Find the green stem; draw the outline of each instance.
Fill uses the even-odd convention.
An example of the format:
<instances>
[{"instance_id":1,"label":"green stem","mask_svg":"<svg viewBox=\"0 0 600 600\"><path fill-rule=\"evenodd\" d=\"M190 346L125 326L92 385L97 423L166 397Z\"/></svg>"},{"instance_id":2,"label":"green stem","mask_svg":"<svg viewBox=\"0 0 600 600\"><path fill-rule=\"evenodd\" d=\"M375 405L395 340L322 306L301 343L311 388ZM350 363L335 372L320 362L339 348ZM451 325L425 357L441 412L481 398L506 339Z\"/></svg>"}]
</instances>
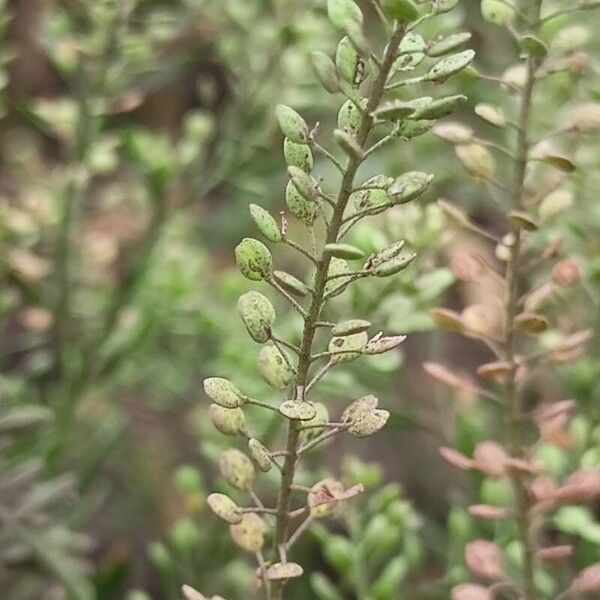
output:
<instances>
[{"instance_id":1,"label":"green stem","mask_svg":"<svg viewBox=\"0 0 600 600\"><path fill-rule=\"evenodd\" d=\"M316 270L312 299L304 323L297 374L295 382L297 400L303 401L308 381L314 337L325 301L325 292L331 256L325 253L319 260ZM298 456L299 425L294 421L290 421L287 434L286 455L283 467L277 507L277 521L274 539L275 557L279 547L284 546L288 538L289 516L293 484ZM397 25L394 30L384 56L377 78L373 84L357 135L357 144L364 149L367 139L373 128L373 120L372 113L380 103L385 91L385 85L390 73L398 47L404 35L404 29ZM331 221L327 231L326 243L334 243L337 239L347 204L353 189L355 176L363 158L354 157L350 159L344 173ZM283 596L283 584L277 583L273 590L273 600L281 600Z\"/></svg>"}]
</instances>

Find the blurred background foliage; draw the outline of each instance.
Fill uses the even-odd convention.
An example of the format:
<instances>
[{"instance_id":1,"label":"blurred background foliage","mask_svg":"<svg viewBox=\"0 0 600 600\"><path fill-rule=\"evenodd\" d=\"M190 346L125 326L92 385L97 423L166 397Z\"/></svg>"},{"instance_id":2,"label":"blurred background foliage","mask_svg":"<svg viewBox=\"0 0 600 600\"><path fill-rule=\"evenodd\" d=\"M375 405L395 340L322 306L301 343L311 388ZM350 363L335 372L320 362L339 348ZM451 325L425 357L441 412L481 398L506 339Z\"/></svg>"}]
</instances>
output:
<instances>
[{"instance_id":1,"label":"blurred background foliage","mask_svg":"<svg viewBox=\"0 0 600 600\"><path fill-rule=\"evenodd\" d=\"M284 190L284 165L273 109L281 101L331 130L335 119L326 94L316 85L308 60L309 50L333 51L335 41L321 0L1 0L0 7L0 315L2 330L0 361L0 588L7 600L177 599L183 582L230 598L247 598L254 573L205 506L205 495L220 485L211 463L225 445L209 424L200 381L209 374L236 374L236 383L252 397L267 398L271 392L255 375L254 350L231 309L245 286L233 265L232 246L250 229L249 202L278 207ZM372 172L402 172L422 165L436 177L427 199L360 224L349 241L370 252L402 237L420 254L417 264L391 283L362 284L338 301L340 313L364 317L388 331L411 334L401 353L357 362L323 382L331 396L374 391L392 414L386 433L366 450L365 463L355 458L352 441L338 441L312 463L313 472L328 475L328 465L342 464L347 482L365 482L368 493L329 526L320 525L299 545L309 579L289 588L289 598L359 599L448 598L448 587L464 579L461 545L482 533L464 509L470 486L478 486L492 505L504 492L483 481L465 482L443 464L436 447L452 438L465 453L493 429L494 413L466 395L457 403L423 374L421 361L447 359L461 368L477 362L479 347L435 330L427 309L442 302L460 305L459 293L477 297L478 289L455 288L449 259L458 248L486 253L477 239L455 228L432 200L450 196L483 223L494 223L496 208L462 172L452 150L428 133L409 146L382 153ZM600 144L591 134L566 149L580 167L554 206L539 207L544 226L541 245L561 238L567 254L577 256L584 270L581 285L560 295L553 310L569 329L598 328L600 293ZM566 59L586 63L547 79L535 118L561 126L568 101L600 100L600 23L575 12L548 26L544 38ZM597 340L588 355L556 372L560 394L577 400L581 413L572 423L578 444L573 452L548 444L542 451L554 470L566 472L574 463L600 468L600 366ZM519 56L501 29L482 21L477 0L462 0L460 10L438 17L437 29L470 31L480 71L500 76ZM578 561L582 567L600 559L600 536L596 508L568 510L556 517L557 535L578 541ZM446 93L463 93L470 98L458 119L473 124L475 104L503 102L493 87L466 73L452 80ZM294 320L282 318L282 333L293 333ZM505 132L484 124L485 132L501 140ZM353 583L357 563L368 571ZM282 267L295 272L293 256ZM265 435L273 423L260 423Z\"/></svg>"}]
</instances>

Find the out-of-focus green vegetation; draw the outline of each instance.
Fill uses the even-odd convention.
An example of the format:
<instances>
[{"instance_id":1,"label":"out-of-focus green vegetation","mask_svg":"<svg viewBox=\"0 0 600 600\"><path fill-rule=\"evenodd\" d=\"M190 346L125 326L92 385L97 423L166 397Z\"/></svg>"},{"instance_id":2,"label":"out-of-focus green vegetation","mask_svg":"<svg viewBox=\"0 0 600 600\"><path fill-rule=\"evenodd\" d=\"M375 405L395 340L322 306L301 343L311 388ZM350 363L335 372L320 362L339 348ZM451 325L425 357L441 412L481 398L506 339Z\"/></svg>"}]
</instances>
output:
<instances>
[{"instance_id":1,"label":"out-of-focus green vegetation","mask_svg":"<svg viewBox=\"0 0 600 600\"><path fill-rule=\"evenodd\" d=\"M255 571L205 504L210 491L227 490L213 464L228 443L211 425L201 381L211 374L231 375L248 396L269 400L273 392L256 374L254 345L232 308L247 286L233 263L233 246L251 230L249 203L280 211L286 183L274 106L288 103L326 131L334 130L337 105L316 81L308 55L317 49L333 57L338 39L327 17L326 0L0 0L0 317L2 325L0 388L0 589L7 600L176 600L184 583L231 600L254 597ZM341 437L309 461L311 482L341 471L344 485L364 484L367 490L334 519L320 522L295 549L307 575L286 590L286 599L450 599L452 587L472 580L463 550L473 540L493 540L503 549L506 572L518 581L523 556L513 527L475 518L467 509L474 503L510 508L515 500L505 481L475 473L462 478L437 454L440 445L453 445L470 458L477 443L502 434L502 413L466 387L442 388L423 373L422 361L450 364L453 374L472 376L489 354L476 343L436 331L430 308L440 305L460 308L489 300L494 281L455 286L464 252L478 253L499 271L502 267L491 245L457 224L434 200L443 197L498 236L505 234L506 199L499 188L474 182L464 173L451 145L430 132L407 144L392 145L371 158L364 176L420 169L436 175L426 198L360 223L347 240L368 254L402 238L419 254L415 265L395 279L361 282L334 302L332 320L350 314L367 318L380 329L410 334L401 351L362 359L323 380L322 389L335 408L371 391L392 415L376 441L359 445ZM529 239L531 255L562 243L528 279L535 289L546 285L557 256L574 258L581 272L577 284L558 291L547 310L552 326L542 335L542 348L552 348L563 332L598 330L600 310L600 145L597 131L549 139L539 149L573 161L555 171L533 170L530 185L545 192L531 199L531 213L541 226ZM569 362L542 372L526 389L527 408L573 398L577 409L553 439L531 426L526 437L543 472L561 482L578 469L600 470L600 346L594 337L584 349L574 348ZM533 104L534 135L569 127L575 107L600 101L600 16L576 0L544 1L544 15L570 8L539 30L557 72L544 78ZM600 561L598 497L561 507L539 533L546 546L573 546L574 557L536 572L539 600L556 598L581 570ZM424 36L469 31L478 73L498 79L521 60L512 33L482 17L479 0L462 0L454 10L420 26ZM499 128L475 115L475 106L489 103L510 113L512 102L506 88L468 71L444 83L444 95L463 94L469 99L452 118L503 147L515 138L512 125ZM297 336L299 326L285 303L276 303L279 334ZM378 36L377 0L360 1L368 34ZM278 268L297 271L293 251L279 257ZM275 425L265 416L256 426L267 437ZM318 157L318 171L328 178L334 167ZM303 229L290 220L292 234L310 244ZM500 181L509 181L508 168L499 156Z\"/></svg>"}]
</instances>

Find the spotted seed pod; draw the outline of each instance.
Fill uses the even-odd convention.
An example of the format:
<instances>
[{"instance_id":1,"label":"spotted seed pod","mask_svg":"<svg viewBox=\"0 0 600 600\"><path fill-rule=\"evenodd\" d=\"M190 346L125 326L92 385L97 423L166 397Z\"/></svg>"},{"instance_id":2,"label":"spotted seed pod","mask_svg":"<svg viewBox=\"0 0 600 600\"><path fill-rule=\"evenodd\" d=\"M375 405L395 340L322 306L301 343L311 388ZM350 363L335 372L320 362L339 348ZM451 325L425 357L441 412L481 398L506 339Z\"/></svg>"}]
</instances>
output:
<instances>
[{"instance_id":1,"label":"spotted seed pod","mask_svg":"<svg viewBox=\"0 0 600 600\"><path fill-rule=\"evenodd\" d=\"M356 437L365 437L373 434L380 430L386 423L389 417L388 411L377 408L378 400L375 396L369 395L357 400L347 407L342 415L342 423L344 423L348 432Z\"/></svg>"},{"instance_id":2,"label":"spotted seed pod","mask_svg":"<svg viewBox=\"0 0 600 600\"><path fill-rule=\"evenodd\" d=\"M228 409L212 403L209 407L209 416L214 427L220 432L226 435L235 436L245 431L246 425L244 412L239 408Z\"/></svg>"},{"instance_id":3,"label":"spotted seed pod","mask_svg":"<svg viewBox=\"0 0 600 600\"><path fill-rule=\"evenodd\" d=\"M358 53L349 38L346 35L338 44L336 55L336 65L339 73L346 82L352 85L359 85L364 78L365 64L363 60Z\"/></svg>"},{"instance_id":4,"label":"spotted seed pod","mask_svg":"<svg viewBox=\"0 0 600 600\"><path fill-rule=\"evenodd\" d=\"M437 57L442 56L453 51L470 40L472 36L470 32L460 32L435 41L430 44L427 50L428 57Z\"/></svg>"},{"instance_id":5,"label":"spotted seed pod","mask_svg":"<svg viewBox=\"0 0 600 600\"><path fill-rule=\"evenodd\" d=\"M237 546L248 552L254 553L260 551L264 544L264 538L266 530L266 526L264 520L258 515L254 513L245 513L239 523L230 525L230 535Z\"/></svg>"},{"instance_id":6,"label":"spotted seed pod","mask_svg":"<svg viewBox=\"0 0 600 600\"><path fill-rule=\"evenodd\" d=\"M336 512L339 503L335 499L337 495L343 493L344 489L342 483L332 478L326 478L313 485L307 496L307 503L314 518L324 518L332 515Z\"/></svg>"},{"instance_id":7,"label":"spotted seed pod","mask_svg":"<svg viewBox=\"0 0 600 600\"><path fill-rule=\"evenodd\" d=\"M312 177L297 167L291 166L288 169L288 173L293 184L302 197L306 200L316 203L319 201L320 197L318 182Z\"/></svg>"},{"instance_id":8,"label":"spotted seed pod","mask_svg":"<svg viewBox=\"0 0 600 600\"><path fill-rule=\"evenodd\" d=\"M293 372L288 365L281 352L272 342L268 342L259 352L257 361L259 371L264 380L272 387L278 390L284 390L289 384L293 377Z\"/></svg>"},{"instance_id":9,"label":"spotted seed pod","mask_svg":"<svg viewBox=\"0 0 600 600\"><path fill-rule=\"evenodd\" d=\"M405 240L400 240L390 245L378 252L370 256L363 266L363 269L373 269L395 258L399 255L405 244Z\"/></svg>"},{"instance_id":10,"label":"spotted seed pod","mask_svg":"<svg viewBox=\"0 0 600 600\"><path fill-rule=\"evenodd\" d=\"M308 225L312 225L317 217L318 215L318 205L314 202L310 200L306 200L300 193L292 181L290 180L287 185L285 195L286 204L291 213L298 219Z\"/></svg>"},{"instance_id":11,"label":"spotted seed pod","mask_svg":"<svg viewBox=\"0 0 600 600\"><path fill-rule=\"evenodd\" d=\"M273 264L272 255L266 246L261 242L252 238L245 238L235 247L235 255L238 266L242 275L253 281L258 281L270 276L272 272Z\"/></svg>"},{"instance_id":12,"label":"spotted seed pod","mask_svg":"<svg viewBox=\"0 0 600 600\"><path fill-rule=\"evenodd\" d=\"M328 409L323 403L318 402L314 402L313 405L317 413L310 419L303 422L303 427L307 427L301 431L301 441L304 443L317 436L325 431L325 426L330 420Z\"/></svg>"},{"instance_id":13,"label":"spotted seed pod","mask_svg":"<svg viewBox=\"0 0 600 600\"><path fill-rule=\"evenodd\" d=\"M353 319L340 322L332 328L332 334L337 337L343 337L364 332L372 325L369 321L361 319Z\"/></svg>"},{"instance_id":14,"label":"spotted seed pod","mask_svg":"<svg viewBox=\"0 0 600 600\"><path fill-rule=\"evenodd\" d=\"M383 175L377 175L365 181L360 187L366 189L361 189L353 193L351 197L353 203L356 209L360 211L370 209L367 214L377 214L390 206L390 198L387 193L387 189L394 183L394 179Z\"/></svg>"},{"instance_id":15,"label":"spotted seed pod","mask_svg":"<svg viewBox=\"0 0 600 600\"><path fill-rule=\"evenodd\" d=\"M397 177L387 191L388 196L391 198L392 203L396 205L400 204L404 204L411 201L423 193L429 186L433 178L433 176L423 172L411 171Z\"/></svg>"},{"instance_id":16,"label":"spotted seed pod","mask_svg":"<svg viewBox=\"0 0 600 600\"><path fill-rule=\"evenodd\" d=\"M307 144L300 144L293 142L286 137L284 140L284 155L287 165L299 168L308 173L312 170L314 162L312 152L310 148Z\"/></svg>"},{"instance_id":17,"label":"spotted seed pod","mask_svg":"<svg viewBox=\"0 0 600 600\"><path fill-rule=\"evenodd\" d=\"M313 69L317 78L326 91L332 94L338 93L340 90L340 84L337 71L335 65L329 56L323 52L319 51L313 51L310 56Z\"/></svg>"},{"instance_id":18,"label":"spotted seed pod","mask_svg":"<svg viewBox=\"0 0 600 600\"><path fill-rule=\"evenodd\" d=\"M211 509L218 517L231 524L241 523L243 514L241 510L233 500L229 496L218 493L208 495L207 502Z\"/></svg>"},{"instance_id":19,"label":"spotted seed pod","mask_svg":"<svg viewBox=\"0 0 600 600\"><path fill-rule=\"evenodd\" d=\"M295 277L288 273L283 271L274 271L273 278L281 287L291 294L301 297L307 296L310 290L305 284Z\"/></svg>"},{"instance_id":20,"label":"spotted seed pod","mask_svg":"<svg viewBox=\"0 0 600 600\"><path fill-rule=\"evenodd\" d=\"M250 335L256 342L264 343L270 339L272 328L276 318L275 309L269 300L263 295L255 291L250 291L239 297L237 305L238 312Z\"/></svg>"},{"instance_id":21,"label":"spotted seed pod","mask_svg":"<svg viewBox=\"0 0 600 600\"><path fill-rule=\"evenodd\" d=\"M249 207L252 218L261 234L268 240L272 242L277 243L282 241L282 235L279 226L277 222L268 211L255 204L251 204Z\"/></svg>"},{"instance_id":22,"label":"spotted seed pod","mask_svg":"<svg viewBox=\"0 0 600 600\"><path fill-rule=\"evenodd\" d=\"M465 103L467 99L467 97L463 95L454 95L440 98L433 100L426 105L416 110L412 116L412 118L417 119L434 120L442 118L449 115L459 106Z\"/></svg>"},{"instance_id":23,"label":"spotted seed pod","mask_svg":"<svg viewBox=\"0 0 600 600\"><path fill-rule=\"evenodd\" d=\"M399 47L399 56L396 60L393 66L394 71L409 71L414 69L424 60L427 47L426 43L422 36L414 32L409 32L404 37Z\"/></svg>"},{"instance_id":24,"label":"spotted seed pod","mask_svg":"<svg viewBox=\"0 0 600 600\"><path fill-rule=\"evenodd\" d=\"M203 384L206 395L216 404L227 409L239 408L245 404L246 398L234 384L225 378L215 377L211 377L204 380Z\"/></svg>"},{"instance_id":25,"label":"spotted seed pod","mask_svg":"<svg viewBox=\"0 0 600 600\"><path fill-rule=\"evenodd\" d=\"M325 293L329 295L336 296L342 293L350 282L352 278L348 277L344 277L340 276L328 281L325 286ZM351 272L352 270L347 262L343 259L332 257L330 263L328 272L328 276L339 275Z\"/></svg>"},{"instance_id":26,"label":"spotted seed pod","mask_svg":"<svg viewBox=\"0 0 600 600\"><path fill-rule=\"evenodd\" d=\"M399 133L399 137L406 139L412 139L428 132L435 125L435 121L431 120L419 120L415 121L411 120L406 120L401 126Z\"/></svg>"},{"instance_id":27,"label":"spotted seed pod","mask_svg":"<svg viewBox=\"0 0 600 600\"><path fill-rule=\"evenodd\" d=\"M360 160L364 155L364 151L355 138L344 130L336 129L334 132L334 138L345 154L351 158Z\"/></svg>"},{"instance_id":28,"label":"spotted seed pod","mask_svg":"<svg viewBox=\"0 0 600 600\"><path fill-rule=\"evenodd\" d=\"M248 442L248 448L252 459L261 472L267 472L271 469L272 463L268 449L258 440L254 438L250 438Z\"/></svg>"},{"instance_id":29,"label":"spotted seed pod","mask_svg":"<svg viewBox=\"0 0 600 600\"><path fill-rule=\"evenodd\" d=\"M365 346L368 340L368 336L366 332L361 332L352 335L340 337L333 337L329 344L329 352L332 353L331 360L332 362L337 363L345 362L353 360L360 356L362 350Z\"/></svg>"},{"instance_id":30,"label":"spotted seed pod","mask_svg":"<svg viewBox=\"0 0 600 600\"><path fill-rule=\"evenodd\" d=\"M416 253L410 253L405 255L396 257L373 269L373 274L377 277L387 277L398 273L406 268L416 257Z\"/></svg>"},{"instance_id":31,"label":"spotted seed pod","mask_svg":"<svg viewBox=\"0 0 600 600\"><path fill-rule=\"evenodd\" d=\"M362 122L363 114L362 110L351 100L347 100L341 107L338 113L337 122L338 128L353 135L357 134Z\"/></svg>"},{"instance_id":32,"label":"spotted seed pod","mask_svg":"<svg viewBox=\"0 0 600 600\"><path fill-rule=\"evenodd\" d=\"M325 245L324 249L324 253L332 256L338 258L350 260L356 260L364 257L364 253L361 249L349 244L341 243L330 243Z\"/></svg>"},{"instance_id":33,"label":"spotted seed pod","mask_svg":"<svg viewBox=\"0 0 600 600\"><path fill-rule=\"evenodd\" d=\"M308 421L316 416L316 409L313 403L308 401L288 400L282 403L279 408L280 413L290 420Z\"/></svg>"},{"instance_id":34,"label":"spotted seed pod","mask_svg":"<svg viewBox=\"0 0 600 600\"><path fill-rule=\"evenodd\" d=\"M265 574L267 579L270 581L277 581L286 580L299 577L304 573L303 569L299 564L291 562L287 562L285 563L275 563L268 567Z\"/></svg>"},{"instance_id":35,"label":"spotted seed pod","mask_svg":"<svg viewBox=\"0 0 600 600\"><path fill-rule=\"evenodd\" d=\"M234 487L241 490L248 490L252 485L255 475L255 471L252 461L242 452L234 448L229 448L222 453L219 460L220 471L225 480Z\"/></svg>"},{"instance_id":36,"label":"spotted seed pod","mask_svg":"<svg viewBox=\"0 0 600 600\"><path fill-rule=\"evenodd\" d=\"M465 50L465 51L445 57L432 66L428 73L424 76L424 80L436 83L442 83L452 76L465 68L471 63L475 56L474 50Z\"/></svg>"},{"instance_id":37,"label":"spotted seed pod","mask_svg":"<svg viewBox=\"0 0 600 600\"><path fill-rule=\"evenodd\" d=\"M308 140L309 129L305 121L295 110L288 106L280 104L276 108L276 114L281 130L287 139L295 143L302 144L306 144Z\"/></svg>"},{"instance_id":38,"label":"spotted seed pod","mask_svg":"<svg viewBox=\"0 0 600 600\"><path fill-rule=\"evenodd\" d=\"M362 12L357 4L352 0L328 0L327 7L328 16L332 24L338 29L343 31L348 29L351 25L358 26L362 26L363 22L363 17Z\"/></svg>"}]
</instances>

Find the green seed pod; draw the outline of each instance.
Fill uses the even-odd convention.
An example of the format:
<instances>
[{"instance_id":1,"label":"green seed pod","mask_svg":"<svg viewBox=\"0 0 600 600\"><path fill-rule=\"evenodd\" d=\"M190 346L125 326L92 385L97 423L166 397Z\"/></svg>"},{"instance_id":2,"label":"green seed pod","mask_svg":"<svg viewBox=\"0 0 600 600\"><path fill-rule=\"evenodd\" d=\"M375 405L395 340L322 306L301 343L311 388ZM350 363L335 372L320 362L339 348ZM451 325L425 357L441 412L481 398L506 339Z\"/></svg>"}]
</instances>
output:
<instances>
[{"instance_id":1,"label":"green seed pod","mask_svg":"<svg viewBox=\"0 0 600 600\"><path fill-rule=\"evenodd\" d=\"M235 436L244 432L246 427L245 416L243 412L240 408L230 409L224 408L216 404L209 405L209 416L214 427L221 433L225 435Z\"/></svg>"},{"instance_id":2,"label":"green seed pod","mask_svg":"<svg viewBox=\"0 0 600 600\"><path fill-rule=\"evenodd\" d=\"M341 337L333 337L330 342L328 349L331 354L331 362L336 363L347 362L355 359L359 357L368 340L368 336L366 332L363 332Z\"/></svg>"},{"instance_id":3,"label":"green seed pod","mask_svg":"<svg viewBox=\"0 0 600 600\"><path fill-rule=\"evenodd\" d=\"M472 50L467 50L460 53L454 54L444 58L434 64L425 76L423 80L437 83L442 83L448 79L449 77L462 70L471 63L475 56L475 52Z\"/></svg>"},{"instance_id":4,"label":"green seed pod","mask_svg":"<svg viewBox=\"0 0 600 600\"><path fill-rule=\"evenodd\" d=\"M428 187L434 176L422 172L412 171L404 174L395 179L394 183L388 188L387 193L394 205L404 204L414 199L423 193Z\"/></svg>"},{"instance_id":5,"label":"green seed pod","mask_svg":"<svg viewBox=\"0 0 600 600\"><path fill-rule=\"evenodd\" d=\"M284 390L289 384L293 377L293 372L288 365L281 352L271 341L260 350L257 361L259 372L268 384L274 388L280 390Z\"/></svg>"},{"instance_id":6,"label":"green seed pod","mask_svg":"<svg viewBox=\"0 0 600 600\"><path fill-rule=\"evenodd\" d=\"M314 417L308 420L303 422L303 426L307 428L301 431L301 438L303 443L312 439L324 431L324 427L329 421L329 413L325 405L319 402L313 403L316 413Z\"/></svg>"},{"instance_id":7,"label":"green seed pod","mask_svg":"<svg viewBox=\"0 0 600 600\"><path fill-rule=\"evenodd\" d=\"M509 5L512 4L512 0L504 1L506 0L481 0L481 12L484 19L492 23L499 25L507 25L513 20L516 14L516 9Z\"/></svg>"},{"instance_id":8,"label":"green seed pod","mask_svg":"<svg viewBox=\"0 0 600 600\"><path fill-rule=\"evenodd\" d=\"M336 63L337 69L342 78L348 83L352 85L359 85L362 81L364 77L364 73L365 63L356 50L350 39L346 36L339 42L336 54Z\"/></svg>"},{"instance_id":9,"label":"green seed pod","mask_svg":"<svg viewBox=\"0 0 600 600\"><path fill-rule=\"evenodd\" d=\"M492 179L495 174L496 166L496 162L494 157L486 147L480 144L473 143L461 145L456 146L455 151L459 159L469 174L474 177L486 180Z\"/></svg>"},{"instance_id":10,"label":"green seed pod","mask_svg":"<svg viewBox=\"0 0 600 600\"><path fill-rule=\"evenodd\" d=\"M337 337L344 337L346 336L364 332L372 325L369 321L360 319L353 319L338 323L335 327L332 328L332 334Z\"/></svg>"},{"instance_id":11,"label":"green seed pod","mask_svg":"<svg viewBox=\"0 0 600 600\"><path fill-rule=\"evenodd\" d=\"M264 538L266 530L266 526L262 518L258 515L254 513L245 513L239 523L230 525L230 535L237 546L248 552L255 553L261 550L264 544Z\"/></svg>"},{"instance_id":12,"label":"green seed pod","mask_svg":"<svg viewBox=\"0 0 600 600\"><path fill-rule=\"evenodd\" d=\"M295 277L283 271L274 271L273 278L281 287L291 294L301 297L307 296L310 290L305 284Z\"/></svg>"},{"instance_id":13,"label":"green seed pod","mask_svg":"<svg viewBox=\"0 0 600 600\"><path fill-rule=\"evenodd\" d=\"M360 160L364 155L364 151L360 145L359 145L354 137L345 131L338 129L334 130L334 138L340 147L350 158Z\"/></svg>"},{"instance_id":14,"label":"green seed pod","mask_svg":"<svg viewBox=\"0 0 600 600\"><path fill-rule=\"evenodd\" d=\"M272 272L273 263L271 254L267 247L261 242L252 238L245 238L235 247L235 255L237 263L241 273L250 280L258 281L270 276Z\"/></svg>"},{"instance_id":15,"label":"green seed pod","mask_svg":"<svg viewBox=\"0 0 600 600\"><path fill-rule=\"evenodd\" d=\"M416 257L416 253L411 253L406 255L397 257L381 265L373 270L373 274L378 277L385 277L393 275L405 269Z\"/></svg>"},{"instance_id":16,"label":"green seed pod","mask_svg":"<svg viewBox=\"0 0 600 600\"><path fill-rule=\"evenodd\" d=\"M274 308L270 301L264 296L258 292L254 291L249 291L238 298L237 306L238 312L244 323L250 335L256 342L263 343L270 339L271 334L271 330L276 318L276 313Z\"/></svg>"},{"instance_id":17,"label":"green seed pod","mask_svg":"<svg viewBox=\"0 0 600 600\"><path fill-rule=\"evenodd\" d=\"M206 395L216 404L227 409L239 408L245 404L246 399L237 387L227 379L218 377L211 377L204 380L203 384Z\"/></svg>"},{"instance_id":18,"label":"green seed pod","mask_svg":"<svg viewBox=\"0 0 600 600\"><path fill-rule=\"evenodd\" d=\"M356 3L351 0L328 0L327 7L328 16L333 25L340 30L346 30L349 26L354 25L362 26L363 22L363 17L362 12Z\"/></svg>"},{"instance_id":19,"label":"green seed pod","mask_svg":"<svg viewBox=\"0 0 600 600\"><path fill-rule=\"evenodd\" d=\"M407 337L403 335L393 336L382 336L381 334L377 334L374 338L370 339L363 350L364 354L371 355L383 354L384 353L394 349L404 342Z\"/></svg>"},{"instance_id":20,"label":"green seed pod","mask_svg":"<svg viewBox=\"0 0 600 600\"><path fill-rule=\"evenodd\" d=\"M435 125L435 121L429 120L417 120L419 121L406 120L402 125L399 132L400 137L406 139L411 139L424 134L430 130Z\"/></svg>"},{"instance_id":21,"label":"green seed pod","mask_svg":"<svg viewBox=\"0 0 600 600\"><path fill-rule=\"evenodd\" d=\"M268 449L258 440L252 437L248 442L248 447L250 455L252 459L261 472L268 472L272 467L272 463Z\"/></svg>"},{"instance_id":22,"label":"green seed pod","mask_svg":"<svg viewBox=\"0 0 600 600\"><path fill-rule=\"evenodd\" d=\"M234 487L241 490L246 490L250 489L255 477L255 469L250 459L242 452L234 448L229 448L222 453L219 459L219 466L222 475L227 482Z\"/></svg>"},{"instance_id":23,"label":"green seed pod","mask_svg":"<svg viewBox=\"0 0 600 600\"><path fill-rule=\"evenodd\" d=\"M386 14L390 17L397 20L402 23L407 23L413 21L418 18L419 14L417 7L412 0L383 0L383 8Z\"/></svg>"},{"instance_id":24,"label":"green seed pod","mask_svg":"<svg viewBox=\"0 0 600 600\"><path fill-rule=\"evenodd\" d=\"M351 198L355 208L359 211L370 209L367 214L376 214L386 209L390 204L390 198L387 193L387 189L393 184L394 179L383 175L379 175L371 178L363 183L361 187L366 188L353 193Z\"/></svg>"},{"instance_id":25,"label":"green seed pod","mask_svg":"<svg viewBox=\"0 0 600 600\"><path fill-rule=\"evenodd\" d=\"M431 57L439 57L454 51L460 46L464 44L471 39L472 35L470 32L461 32L433 42L430 44L427 50L427 55Z\"/></svg>"},{"instance_id":26,"label":"green seed pod","mask_svg":"<svg viewBox=\"0 0 600 600\"><path fill-rule=\"evenodd\" d=\"M306 144L308 140L309 129L304 119L294 110L291 107L281 104L276 107L276 114L281 130L286 137L295 143Z\"/></svg>"},{"instance_id":27,"label":"green seed pod","mask_svg":"<svg viewBox=\"0 0 600 600\"><path fill-rule=\"evenodd\" d=\"M325 294L332 294L336 296L340 294L345 290L347 285L350 281L350 277L337 277L327 282L325 286ZM328 273L328 276L339 275L346 273L351 272L351 268L345 260L333 257L330 262Z\"/></svg>"},{"instance_id":28,"label":"green seed pod","mask_svg":"<svg viewBox=\"0 0 600 600\"><path fill-rule=\"evenodd\" d=\"M531 35L524 35L519 40L519 44L522 49L530 56L538 58L542 58L546 57L548 53L548 49L546 45L540 39L535 36Z\"/></svg>"},{"instance_id":29,"label":"green seed pod","mask_svg":"<svg viewBox=\"0 0 600 600\"><path fill-rule=\"evenodd\" d=\"M412 115L415 111L414 106L409 102L398 100L393 100L383 104L373 112L373 116L378 119L389 121L396 121L404 119Z\"/></svg>"},{"instance_id":30,"label":"green seed pod","mask_svg":"<svg viewBox=\"0 0 600 600\"><path fill-rule=\"evenodd\" d=\"M312 170L314 162L312 152L310 148L307 144L298 144L291 141L288 138L284 138L284 156L288 166L294 166L301 169L307 173L308 173Z\"/></svg>"},{"instance_id":31,"label":"green seed pod","mask_svg":"<svg viewBox=\"0 0 600 600\"><path fill-rule=\"evenodd\" d=\"M356 260L364 257L364 252L360 249L349 244L339 243L330 243L325 245L324 252L334 257L350 260Z\"/></svg>"},{"instance_id":32,"label":"green seed pod","mask_svg":"<svg viewBox=\"0 0 600 600\"><path fill-rule=\"evenodd\" d=\"M286 188L285 198L287 207L296 218L308 225L312 225L314 222L318 214L318 207L316 203L305 199L296 188L292 181L289 181Z\"/></svg>"},{"instance_id":33,"label":"green seed pod","mask_svg":"<svg viewBox=\"0 0 600 600\"><path fill-rule=\"evenodd\" d=\"M360 127L362 121L363 115L362 111L356 106L352 100L347 100L341 107L338 113L337 123L338 128L351 134L356 135Z\"/></svg>"},{"instance_id":34,"label":"green seed pod","mask_svg":"<svg viewBox=\"0 0 600 600\"><path fill-rule=\"evenodd\" d=\"M307 401L289 400L282 403L279 408L280 413L290 420L296 420L305 421L313 419L317 414L316 409L312 402Z\"/></svg>"},{"instance_id":35,"label":"green seed pod","mask_svg":"<svg viewBox=\"0 0 600 600\"><path fill-rule=\"evenodd\" d=\"M465 95L454 95L433 100L425 106L415 111L412 117L415 119L423 119L432 120L442 118L450 114L459 106L465 103L467 99Z\"/></svg>"},{"instance_id":36,"label":"green seed pod","mask_svg":"<svg viewBox=\"0 0 600 600\"><path fill-rule=\"evenodd\" d=\"M427 44L421 35L413 32L409 32L405 36L399 46L399 56L392 67L396 71L407 71L412 70L420 64L425 57L425 52L427 48Z\"/></svg>"},{"instance_id":37,"label":"green seed pod","mask_svg":"<svg viewBox=\"0 0 600 600\"><path fill-rule=\"evenodd\" d=\"M368 258L362 269L372 269L381 265L397 257L400 253L405 244L404 240L401 240L394 243Z\"/></svg>"},{"instance_id":38,"label":"green seed pod","mask_svg":"<svg viewBox=\"0 0 600 600\"><path fill-rule=\"evenodd\" d=\"M288 166L288 172L291 181L297 190L304 199L316 203L320 198L318 182L312 177L297 167L293 166Z\"/></svg>"},{"instance_id":39,"label":"green seed pod","mask_svg":"<svg viewBox=\"0 0 600 600\"><path fill-rule=\"evenodd\" d=\"M276 243L282 241L282 236L276 220L265 210L261 207L255 204L251 204L249 207L251 216L260 232L267 240Z\"/></svg>"},{"instance_id":40,"label":"green seed pod","mask_svg":"<svg viewBox=\"0 0 600 600\"><path fill-rule=\"evenodd\" d=\"M241 510L229 496L218 493L208 495L207 502L211 509L218 517L231 524L236 524L242 521L243 514Z\"/></svg>"},{"instance_id":41,"label":"green seed pod","mask_svg":"<svg viewBox=\"0 0 600 600\"><path fill-rule=\"evenodd\" d=\"M434 13L438 14L450 12L452 10L459 4L459 0L432 0L432 9Z\"/></svg>"},{"instance_id":42,"label":"green seed pod","mask_svg":"<svg viewBox=\"0 0 600 600\"><path fill-rule=\"evenodd\" d=\"M335 65L328 55L319 51L315 51L310 54L311 62L314 71L317 78L326 91L332 94L338 93L340 90L340 84Z\"/></svg>"}]
</instances>

